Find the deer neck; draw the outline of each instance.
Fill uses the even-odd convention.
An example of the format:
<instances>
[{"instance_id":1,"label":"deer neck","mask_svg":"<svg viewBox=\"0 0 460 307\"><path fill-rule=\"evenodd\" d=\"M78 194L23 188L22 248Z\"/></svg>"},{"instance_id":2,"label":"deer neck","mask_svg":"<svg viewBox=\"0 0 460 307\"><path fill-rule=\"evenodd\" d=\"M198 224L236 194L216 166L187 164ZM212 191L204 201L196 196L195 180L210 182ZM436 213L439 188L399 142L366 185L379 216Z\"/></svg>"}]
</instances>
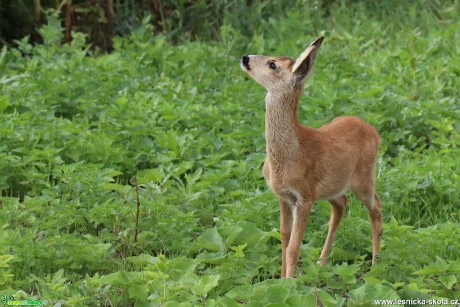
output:
<instances>
[{"instance_id":1,"label":"deer neck","mask_svg":"<svg viewBox=\"0 0 460 307\"><path fill-rule=\"evenodd\" d=\"M302 92L303 86L293 88L295 89L291 92L278 92L276 93L268 92L265 99L266 103L266 116L265 129L267 148L267 154L270 156L278 156L278 158L282 158L284 156L294 156L296 151L300 150L300 125L297 118L297 109L299 98Z\"/></svg>"}]
</instances>

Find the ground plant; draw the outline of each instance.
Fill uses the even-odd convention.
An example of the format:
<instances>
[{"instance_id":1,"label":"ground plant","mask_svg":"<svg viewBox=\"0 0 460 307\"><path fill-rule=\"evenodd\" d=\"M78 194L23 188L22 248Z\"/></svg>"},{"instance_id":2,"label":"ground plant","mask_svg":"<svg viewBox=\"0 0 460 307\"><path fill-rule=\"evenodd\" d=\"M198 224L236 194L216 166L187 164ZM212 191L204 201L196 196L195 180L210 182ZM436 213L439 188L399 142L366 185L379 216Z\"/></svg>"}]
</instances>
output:
<instances>
[{"instance_id":1,"label":"ground plant","mask_svg":"<svg viewBox=\"0 0 460 307\"><path fill-rule=\"evenodd\" d=\"M39 31L44 44L31 44L26 36L13 47L3 47L0 56L0 299L35 300L49 306L372 306L388 299L402 306L451 305L460 304L460 44L460 1L371 1L352 3L337 1L326 7L305 4L261 20L250 35L225 22L219 29L219 38L211 41L197 39L170 40L167 34L155 35L148 18L131 34L113 39L113 53L94 55L82 34L74 32L72 44L62 44L64 32L60 20L53 14ZM376 184L383 206L384 226L379 264L371 266L372 243L371 228L366 208L353 196L337 234L329 262L325 267L316 264L326 236L330 205L319 201L313 208L304 237L296 278L280 280L281 258L278 202L263 180L261 169L265 154L263 89L241 72L239 61L242 54L273 54L294 56L318 35L326 36L299 106L299 120L315 128L340 115L358 115L376 127L383 139L376 170Z\"/></svg>"}]
</instances>

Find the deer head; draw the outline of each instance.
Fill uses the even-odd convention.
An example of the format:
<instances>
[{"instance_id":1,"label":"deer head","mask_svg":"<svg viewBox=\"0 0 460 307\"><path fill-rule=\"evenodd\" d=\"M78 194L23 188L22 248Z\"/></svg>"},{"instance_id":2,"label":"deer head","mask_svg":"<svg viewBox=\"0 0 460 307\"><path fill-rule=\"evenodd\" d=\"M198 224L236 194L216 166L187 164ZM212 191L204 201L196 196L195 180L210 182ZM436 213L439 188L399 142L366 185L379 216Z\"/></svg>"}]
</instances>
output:
<instances>
[{"instance_id":1,"label":"deer head","mask_svg":"<svg viewBox=\"0 0 460 307\"><path fill-rule=\"evenodd\" d=\"M247 55L242 57L241 62L241 68L246 72L258 83L272 93L279 91L284 91L298 85L302 85L311 70L318 50L324 38L325 37L321 36L308 46L305 50L295 61L287 56L275 56Z\"/></svg>"}]
</instances>

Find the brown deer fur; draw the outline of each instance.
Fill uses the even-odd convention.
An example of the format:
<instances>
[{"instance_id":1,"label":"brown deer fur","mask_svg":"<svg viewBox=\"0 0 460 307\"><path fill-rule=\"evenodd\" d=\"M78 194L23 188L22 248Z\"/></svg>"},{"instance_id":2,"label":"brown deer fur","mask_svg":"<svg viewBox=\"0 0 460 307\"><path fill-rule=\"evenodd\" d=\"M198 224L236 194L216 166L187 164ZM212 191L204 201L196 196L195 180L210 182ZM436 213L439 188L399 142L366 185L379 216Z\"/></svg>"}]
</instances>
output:
<instances>
[{"instance_id":1,"label":"brown deer fur","mask_svg":"<svg viewBox=\"0 0 460 307\"><path fill-rule=\"evenodd\" d=\"M269 186L278 195L280 206L280 227L282 246L282 277L293 277L299 256L299 250L302 238L313 203L320 199L329 201L332 207L327 238L321 254L320 264L325 265L330 251L336 230L344 214L348 200L345 194L350 188L368 208L373 232L373 248L372 263L376 263L382 230L382 221L381 204L375 189L374 178L374 170L380 139L376 129L359 118L352 116L341 116L317 129L300 125L297 119L297 105L303 90L304 81L310 72L318 50L324 38L319 36L295 61L288 57L262 56L254 55L244 56L241 61L241 67L257 82L267 89L265 133L266 137L266 158L263 169L263 174Z\"/></svg>"}]
</instances>

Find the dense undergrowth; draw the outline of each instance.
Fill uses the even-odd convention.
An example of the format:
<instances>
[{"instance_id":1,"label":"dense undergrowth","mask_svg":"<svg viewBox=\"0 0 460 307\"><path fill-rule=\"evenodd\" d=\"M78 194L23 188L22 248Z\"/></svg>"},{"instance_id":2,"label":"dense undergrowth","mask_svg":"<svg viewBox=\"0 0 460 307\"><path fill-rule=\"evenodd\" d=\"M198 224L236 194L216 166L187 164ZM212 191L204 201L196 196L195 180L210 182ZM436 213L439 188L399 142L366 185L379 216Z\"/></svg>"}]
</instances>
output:
<instances>
[{"instance_id":1,"label":"dense undergrowth","mask_svg":"<svg viewBox=\"0 0 460 307\"><path fill-rule=\"evenodd\" d=\"M377 299L460 299L460 200L459 134L460 42L459 2L451 0L434 10L401 2L393 12L370 13L361 5L333 5L325 18L319 8L287 9L285 18L261 19L256 33L249 38L230 25L222 26L218 42L185 41L173 46L165 36L153 36L147 23L127 37L114 39L114 53L91 57L83 36L75 33L72 45L60 45L63 33L55 19L40 30L45 44L33 46L24 38L16 49L2 48L0 61L0 295L42 300L49 305L145 306L151 305L262 306L314 306L318 300L325 306L370 306ZM383 139L377 170L377 187L382 200L385 224L379 265L370 267L371 230L365 209L354 197L338 232L329 264L323 268L315 265L327 232L330 205L319 201L311 215L302 247L297 279L280 280L280 250L277 200L267 189L260 173L264 155L264 90L239 70L239 57L244 54L274 54L296 57L311 40L322 33L326 37L300 104L299 117L303 123L317 127L341 114L356 114L376 126ZM139 233L135 241L137 204L139 210Z\"/></svg>"}]
</instances>

